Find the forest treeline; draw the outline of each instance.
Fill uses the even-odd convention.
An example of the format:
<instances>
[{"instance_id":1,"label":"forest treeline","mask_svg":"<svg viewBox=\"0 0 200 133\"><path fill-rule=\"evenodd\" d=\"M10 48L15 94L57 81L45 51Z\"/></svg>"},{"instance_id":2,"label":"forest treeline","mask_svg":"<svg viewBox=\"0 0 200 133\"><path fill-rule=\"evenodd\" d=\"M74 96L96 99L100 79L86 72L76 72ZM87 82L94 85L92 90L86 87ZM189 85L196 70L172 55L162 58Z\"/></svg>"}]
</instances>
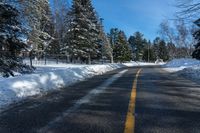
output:
<instances>
[{"instance_id":1,"label":"forest treeline","mask_svg":"<svg viewBox=\"0 0 200 133\"><path fill-rule=\"evenodd\" d=\"M103 18L100 17L92 4L92 0L72 0L71 7L66 0L1 0L0 5L0 72L4 74L4 76L12 75L13 71L32 71L32 64L29 66L23 64L22 59L26 57L30 57L30 62L34 59L42 59L53 58L57 60L64 59L69 63L84 63L88 64L104 62L111 63L115 62L138 61L144 61L153 62L159 59L166 61L175 58L190 57L191 55L195 58L199 59L200 57L199 43L200 37L200 33L199 29L200 25L200 18L194 21L195 26L187 26L185 17L180 17L175 21L173 26L166 20L161 23L158 36L152 41L144 37L143 33L137 31L129 37L127 37L125 32L118 28L111 28L109 33L105 32L103 24ZM187 5L180 4L179 2L178 7L183 12L188 12L189 15L200 10L192 11L187 10ZM181 11L179 16L182 16Z\"/></svg>"}]
</instances>

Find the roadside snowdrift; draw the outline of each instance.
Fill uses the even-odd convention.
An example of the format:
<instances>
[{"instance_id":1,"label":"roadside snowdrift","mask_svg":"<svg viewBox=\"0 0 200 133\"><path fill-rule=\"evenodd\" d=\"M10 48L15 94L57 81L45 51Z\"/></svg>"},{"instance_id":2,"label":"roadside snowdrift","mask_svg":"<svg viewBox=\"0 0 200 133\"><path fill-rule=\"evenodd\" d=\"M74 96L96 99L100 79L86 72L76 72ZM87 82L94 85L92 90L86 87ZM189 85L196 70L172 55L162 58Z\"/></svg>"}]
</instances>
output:
<instances>
[{"instance_id":1,"label":"roadside snowdrift","mask_svg":"<svg viewBox=\"0 0 200 133\"><path fill-rule=\"evenodd\" d=\"M200 80L200 61L195 59L191 59L184 58L180 59L175 59L171 61L164 65L164 70L171 72L175 72L179 75L181 75L195 81Z\"/></svg>"},{"instance_id":2,"label":"roadside snowdrift","mask_svg":"<svg viewBox=\"0 0 200 133\"><path fill-rule=\"evenodd\" d=\"M179 59L175 59L169 62L164 66L172 68L179 67L186 67L184 68L189 67L197 65L200 65L200 61L195 59L183 58Z\"/></svg>"},{"instance_id":3,"label":"roadside snowdrift","mask_svg":"<svg viewBox=\"0 0 200 133\"><path fill-rule=\"evenodd\" d=\"M125 67L136 66L139 64L137 63L133 62L131 63L117 64L95 65L72 65L68 64L44 66L37 66L37 68L34 74L20 75L15 77L9 78L0 78L0 109L14 102L16 102L25 98L29 96L32 96L42 94L49 91L54 90L68 86L79 81L81 81L96 75L100 75L106 72L114 70L120 68Z\"/></svg>"}]
</instances>

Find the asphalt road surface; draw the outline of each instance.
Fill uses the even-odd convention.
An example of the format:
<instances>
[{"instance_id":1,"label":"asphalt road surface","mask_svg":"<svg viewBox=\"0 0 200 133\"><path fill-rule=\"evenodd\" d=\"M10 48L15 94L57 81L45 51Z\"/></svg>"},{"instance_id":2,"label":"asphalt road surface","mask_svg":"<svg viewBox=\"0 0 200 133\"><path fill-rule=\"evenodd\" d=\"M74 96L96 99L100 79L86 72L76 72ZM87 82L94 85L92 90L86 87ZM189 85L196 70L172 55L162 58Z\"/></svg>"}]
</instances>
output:
<instances>
[{"instance_id":1,"label":"asphalt road surface","mask_svg":"<svg viewBox=\"0 0 200 133\"><path fill-rule=\"evenodd\" d=\"M69 87L64 88L59 91L53 92L43 96L31 97L23 102L11 107L0 114L0 133L128 133L132 130L124 130L127 128L133 128L135 133L200 133L200 85L188 80L166 72L161 69L161 68L153 66L145 66L147 67L135 67L120 69L98 76L92 78ZM143 68L139 75L138 70ZM133 111L128 109L133 106ZM133 125L132 127L127 126L128 124ZM129 117L133 120L128 121ZM137 72L139 77L137 77ZM126 114L131 114L131 116Z\"/></svg>"}]
</instances>

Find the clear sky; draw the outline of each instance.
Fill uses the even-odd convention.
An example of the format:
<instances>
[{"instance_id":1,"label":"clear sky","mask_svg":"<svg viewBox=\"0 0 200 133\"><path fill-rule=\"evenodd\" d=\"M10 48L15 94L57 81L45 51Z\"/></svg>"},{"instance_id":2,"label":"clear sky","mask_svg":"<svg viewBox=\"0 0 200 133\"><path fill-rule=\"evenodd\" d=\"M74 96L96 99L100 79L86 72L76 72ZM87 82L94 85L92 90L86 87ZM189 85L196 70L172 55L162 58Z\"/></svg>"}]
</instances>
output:
<instances>
[{"instance_id":1,"label":"clear sky","mask_svg":"<svg viewBox=\"0 0 200 133\"><path fill-rule=\"evenodd\" d=\"M146 38L152 40L158 35L159 25L162 21L164 19L172 19L175 12L175 4L176 0L92 0L94 6L100 17L104 19L104 24L106 33L107 32L109 32L110 28L118 28L124 31L128 37L134 33L134 32L139 31L143 33ZM68 0L68 3L71 4L71 0Z\"/></svg>"},{"instance_id":2,"label":"clear sky","mask_svg":"<svg viewBox=\"0 0 200 133\"><path fill-rule=\"evenodd\" d=\"M134 32L139 31L143 33L147 39L153 40L157 35L157 33L159 28L159 24L161 23L163 19L172 19L175 12L175 0L93 0L93 4L97 11L100 16L100 17L104 18L104 24L106 32L108 32L110 28L115 27L116 27L126 32L127 36L131 36Z\"/></svg>"}]
</instances>

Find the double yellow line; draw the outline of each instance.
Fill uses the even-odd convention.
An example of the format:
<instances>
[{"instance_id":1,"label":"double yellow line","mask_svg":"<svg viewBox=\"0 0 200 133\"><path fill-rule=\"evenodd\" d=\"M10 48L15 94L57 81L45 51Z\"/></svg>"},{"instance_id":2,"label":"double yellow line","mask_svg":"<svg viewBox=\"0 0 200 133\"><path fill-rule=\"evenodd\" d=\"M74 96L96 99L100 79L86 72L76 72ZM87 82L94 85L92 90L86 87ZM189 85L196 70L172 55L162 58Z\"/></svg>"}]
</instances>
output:
<instances>
[{"instance_id":1,"label":"double yellow line","mask_svg":"<svg viewBox=\"0 0 200 133\"><path fill-rule=\"evenodd\" d=\"M136 93L137 83L139 75L142 70L143 69L139 69L137 72L136 76L134 80L132 90L130 99L129 104L128 110L126 118L125 128L124 133L134 133L135 123L135 107L136 97Z\"/></svg>"}]
</instances>

